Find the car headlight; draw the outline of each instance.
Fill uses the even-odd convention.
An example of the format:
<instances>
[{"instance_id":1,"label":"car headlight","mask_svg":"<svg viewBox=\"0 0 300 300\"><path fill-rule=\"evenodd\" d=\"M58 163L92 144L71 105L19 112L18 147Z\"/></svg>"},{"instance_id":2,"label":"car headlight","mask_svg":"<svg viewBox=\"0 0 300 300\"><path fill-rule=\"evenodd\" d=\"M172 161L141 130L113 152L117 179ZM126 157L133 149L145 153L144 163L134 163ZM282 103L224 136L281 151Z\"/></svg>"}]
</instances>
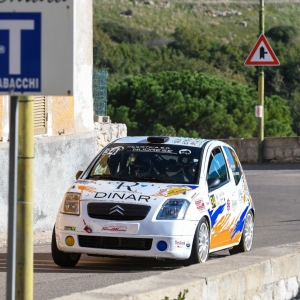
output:
<instances>
[{"instance_id":1,"label":"car headlight","mask_svg":"<svg viewBox=\"0 0 300 300\"><path fill-rule=\"evenodd\" d=\"M66 193L64 197L62 208L62 212L66 214L70 214L79 215L80 211L80 194L78 193Z\"/></svg>"},{"instance_id":2,"label":"car headlight","mask_svg":"<svg viewBox=\"0 0 300 300\"><path fill-rule=\"evenodd\" d=\"M186 211L189 206L190 203L186 200L180 199L169 199L164 203L159 212L156 219L159 220L167 220L171 219L172 220L176 219L179 220L184 218Z\"/></svg>"}]
</instances>

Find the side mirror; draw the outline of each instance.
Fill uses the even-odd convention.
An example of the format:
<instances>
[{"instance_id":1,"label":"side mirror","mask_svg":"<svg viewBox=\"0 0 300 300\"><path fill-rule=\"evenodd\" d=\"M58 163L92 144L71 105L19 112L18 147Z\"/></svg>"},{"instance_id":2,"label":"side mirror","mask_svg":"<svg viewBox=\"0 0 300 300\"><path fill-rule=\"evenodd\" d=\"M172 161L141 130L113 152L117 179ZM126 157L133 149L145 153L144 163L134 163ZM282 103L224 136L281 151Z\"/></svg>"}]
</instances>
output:
<instances>
[{"instance_id":1,"label":"side mirror","mask_svg":"<svg viewBox=\"0 0 300 300\"><path fill-rule=\"evenodd\" d=\"M76 177L76 180L80 177L83 172L84 171L78 171L76 174L75 179Z\"/></svg>"},{"instance_id":2,"label":"side mirror","mask_svg":"<svg viewBox=\"0 0 300 300\"><path fill-rule=\"evenodd\" d=\"M211 189L217 187L221 182L222 181L218 178L210 178L207 180L208 188Z\"/></svg>"}]
</instances>

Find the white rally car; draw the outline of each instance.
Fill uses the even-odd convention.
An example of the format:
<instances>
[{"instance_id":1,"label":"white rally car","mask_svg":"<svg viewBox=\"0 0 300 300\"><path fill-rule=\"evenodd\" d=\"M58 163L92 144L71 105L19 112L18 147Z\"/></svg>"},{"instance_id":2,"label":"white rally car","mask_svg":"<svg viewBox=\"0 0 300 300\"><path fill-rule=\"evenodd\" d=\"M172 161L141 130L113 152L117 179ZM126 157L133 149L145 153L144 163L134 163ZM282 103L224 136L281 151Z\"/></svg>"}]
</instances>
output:
<instances>
[{"instance_id":1,"label":"white rally car","mask_svg":"<svg viewBox=\"0 0 300 300\"><path fill-rule=\"evenodd\" d=\"M235 151L228 145L220 141L189 138L156 136L123 137L107 145L94 159L84 172L80 171L76 176L77 181L69 188L62 201L53 231L52 242L52 256L55 263L63 267L74 267L82 254L108 256L149 257L182 260L184 265L205 262L210 253L228 248L231 254L250 251L253 239L254 215L254 205L249 192L244 172Z\"/></svg>"}]
</instances>

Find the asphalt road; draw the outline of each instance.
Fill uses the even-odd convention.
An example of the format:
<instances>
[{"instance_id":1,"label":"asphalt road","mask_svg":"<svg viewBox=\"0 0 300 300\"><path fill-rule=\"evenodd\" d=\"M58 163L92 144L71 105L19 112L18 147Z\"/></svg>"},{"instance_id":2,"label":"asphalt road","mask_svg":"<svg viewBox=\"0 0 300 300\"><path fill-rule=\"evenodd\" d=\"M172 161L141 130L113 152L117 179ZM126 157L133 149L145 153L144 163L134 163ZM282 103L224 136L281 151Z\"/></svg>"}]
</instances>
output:
<instances>
[{"instance_id":1,"label":"asphalt road","mask_svg":"<svg viewBox=\"0 0 300 300\"><path fill-rule=\"evenodd\" d=\"M300 242L300 163L290 165L266 165L259 166L244 165L247 180L256 208L256 213L253 248L259 248L296 242ZM53 263L50 252L50 245L35 246L34 253L34 300L45 300L82 291L95 289L118 283L139 279L177 268L182 267L179 263L141 259L100 258L83 255L76 268L65 269L58 267ZM0 253L0 299L5 299L6 291L6 253ZM227 250L211 255L209 259L221 259L229 254Z\"/></svg>"}]
</instances>

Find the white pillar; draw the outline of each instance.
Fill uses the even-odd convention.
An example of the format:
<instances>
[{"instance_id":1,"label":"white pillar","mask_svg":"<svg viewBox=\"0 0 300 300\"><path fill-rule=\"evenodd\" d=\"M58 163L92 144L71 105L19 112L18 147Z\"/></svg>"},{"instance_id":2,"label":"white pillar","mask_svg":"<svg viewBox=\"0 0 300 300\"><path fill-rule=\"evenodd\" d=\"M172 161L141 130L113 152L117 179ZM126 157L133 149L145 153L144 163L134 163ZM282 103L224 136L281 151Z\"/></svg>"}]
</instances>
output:
<instances>
[{"instance_id":1,"label":"white pillar","mask_svg":"<svg viewBox=\"0 0 300 300\"><path fill-rule=\"evenodd\" d=\"M75 0L74 5L75 12L74 19L74 58L75 62L74 75L74 113L75 133L79 133L94 130L93 109L92 84L93 58L93 0Z\"/></svg>"}]
</instances>

